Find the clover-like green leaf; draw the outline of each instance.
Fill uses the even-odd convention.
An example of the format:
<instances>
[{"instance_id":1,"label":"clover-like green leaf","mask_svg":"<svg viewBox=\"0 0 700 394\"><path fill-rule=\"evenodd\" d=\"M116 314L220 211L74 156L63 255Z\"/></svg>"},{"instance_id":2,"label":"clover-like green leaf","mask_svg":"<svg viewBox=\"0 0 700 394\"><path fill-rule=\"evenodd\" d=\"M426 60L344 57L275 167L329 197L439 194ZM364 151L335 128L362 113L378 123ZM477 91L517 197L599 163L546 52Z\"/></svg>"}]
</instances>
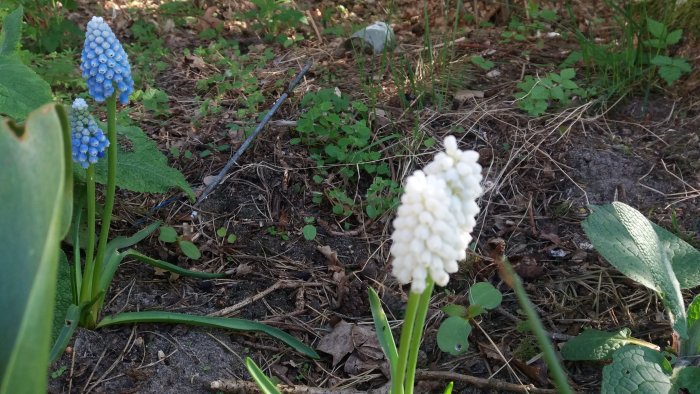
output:
<instances>
[{"instance_id":1,"label":"clover-like green leaf","mask_svg":"<svg viewBox=\"0 0 700 394\"><path fill-rule=\"evenodd\" d=\"M444 352L454 355L458 355L464 353L468 348L469 343L468 338L472 328L468 321L460 317L448 317L440 326L437 335L437 342L440 349Z\"/></svg>"},{"instance_id":2,"label":"clover-like green leaf","mask_svg":"<svg viewBox=\"0 0 700 394\"><path fill-rule=\"evenodd\" d=\"M501 292L488 282L478 282L470 287L469 292L469 301L471 305L479 305L486 309L493 309L499 306L502 301L502 296Z\"/></svg>"}]
</instances>

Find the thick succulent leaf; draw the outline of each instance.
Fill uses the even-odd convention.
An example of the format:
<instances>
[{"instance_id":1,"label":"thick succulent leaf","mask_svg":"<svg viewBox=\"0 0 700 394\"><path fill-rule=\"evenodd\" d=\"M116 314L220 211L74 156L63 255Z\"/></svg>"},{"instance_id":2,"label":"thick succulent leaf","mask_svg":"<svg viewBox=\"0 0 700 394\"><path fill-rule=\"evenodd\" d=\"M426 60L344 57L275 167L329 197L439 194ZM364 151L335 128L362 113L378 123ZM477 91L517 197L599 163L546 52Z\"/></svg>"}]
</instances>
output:
<instances>
[{"instance_id":1,"label":"thick succulent leaf","mask_svg":"<svg viewBox=\"0 0 700 394\"><path fill-rule=\"evenodd\" d=\"M626 345L616 351L613 355L613 363L603 368L603 380L601 390L601 394L662 393L668 393L672 386L669 375L664 372L662 365L665 361L662 353L648 348L632 345Z\"/></svg>"},{"instance_id":2,"label":"thick succulent leaf","mask_svg":"<svg viewBox=\"0 0 700 394\"><path fill-rule=\"evenodd\" d=\"M154 193L166 193L171 187L176 187L185 192L192 201L194 201L194 193L181 172L167 165L167 158L158 149L155 143L138 127L127 127L117 126L119 150L117 157L117 187L137 192ZM97 164L95 170L95 181L104 185L107 180L107 160L100 160ZM76 166L76 175L81 181L85 181L85 170Z\"/></svg>"},{"instance_id":3,"label":"thick succulent leaf","mask_svg":"<svg viewBox=\"0 0 700 394\"><path fill-rule=\"evenodd\" d=\"M700 252L692 246L674 234L653 223L651 223L662 245L666 247L666 250L676 276L682 289L689 289L700 285Z\"/></svg>"},{"instance_id":4,"label":"thick succulent leaf","mask_svg":"<svg viewBox=\"0 0 700 394\"><path fill-rule=\"evenodd\" d=\"M672 268L669 254L657 235L650 221L634 208L619 202L603 206L591 206L592 212L582 225L586 233L598 252L611 264L626 276L657 292L670 312L674 330L683 338L687 338L687 330L684 304L680 290L680 285Z\"/></svg>"},{"instance_id":5,"label":"thick succulent leaf","mask_svg":"<svg viewBox=\"0 0 700 394\"><path fill-rule=\"evenodd\" d=\"M0 393L37 393L46 392L47 378L45 373L48 363L56 284L58 249L66 220L61 215L70 214L70 203L63 200L71 194L64 189L73 189L65 174L70 171L69 150L69 133L59 115L60 107L50 104L37 109L28 116L23 128L6 119L0 122L0 224L4 230L0 239L1 272L0 279L0 339Z\"/></svg>"},{"instance_id":6,"label":"thick succulent leaf","mask_svg":"<svg viewBox=\"0 0 700 394\"><path fill-rule=\"evenodd\" d=\"M236 331L257 332L264 333L273 337L283 342L298 352L315 359L320 359L319 355L312 349L294 337L276 328L257 322L234 318L215 317L190 315L181 313L154 311L146 312L128 312L106 317L97 325L98 328L118 324L154 323L184 324L225 329Z\"/></svg>"},{"instance_id":7,"label":"thick succulent leaf","mask_svg":"<svg viewBox=\"0 0 700 394\"><path fill-rule=\"evenodd\" d=\"M5 17L0 35L0 56L5 56L13 53L18 45L20 40L22 19L23 15L23 8L20 6Z\"/></svg>"},{"instance_id":8,"label":"thick succulent leaf","mask_svg":"<svg viewBox=\"0 0 700 394\"><path fill-rule=\"evenodd\" d=\"M264 373L250 357L246 357L245 364L247 369L254 380L263 394L280 394L280 392L275 385Z\"/></svg>"},{"instance_id":9,"label":"thick succulent leaf","mask_svg":"<svg viewBox=\"0 0 700 394\"><path fill-rule=\"evenodd\" d=\"M650 347L658 351L658 347L642 340L631 337L631 332L628 328L624 328L616 332L608 332L591 329L586 330L578 336L571 339L565 344L561 351L562 355L565 360L577 361L590 360L608 360L612 358L612 354L618 349L628 344L635 344Z\"/></svg>"}]
</instances>

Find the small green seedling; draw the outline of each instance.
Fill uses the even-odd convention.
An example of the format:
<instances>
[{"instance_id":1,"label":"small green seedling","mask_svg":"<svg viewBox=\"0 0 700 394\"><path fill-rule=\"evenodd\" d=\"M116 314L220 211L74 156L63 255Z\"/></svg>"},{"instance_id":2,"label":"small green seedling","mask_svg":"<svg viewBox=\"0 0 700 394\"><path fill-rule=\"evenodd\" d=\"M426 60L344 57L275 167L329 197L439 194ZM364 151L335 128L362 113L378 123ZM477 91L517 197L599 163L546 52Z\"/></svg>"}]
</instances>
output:
<instances>
[{"instance_id":1,"label":"small green seedling","mask_svg":"<svg viewBox=\"0 0 700 394\"><path fill-rule=\"evenodd\" d=\"M488 282L479 282L470 287L469 292L469 306L467 307L461 305L451 304L441 308L449 317L443 322L438 330L437 337L437 342L440 349L444 352L454 355L458 355L464 353L467 349L469 344L468 337L472 329L470 320L486 312L499 306L502 301L502 296L501 292Z\"/></svg>"},{"instance_id":2,"label":"small green seedling","mask_svg":"<svg viewBox=\"0 0 700 394\"><path fill-rule=\"evenodd\" d=\"M278 237L282 240L284 241L288 241L289 240L289 236L287 232L283 229L279 229L275 226L271 226L267 227L267 233L270 235Z\"/></svg>"},{"instance_id":3,"label":"small green seedling","mask_svg":"<svg viewBox=\"0 0 700 394\"><path fill-rule=\"evenodd\" d=\"M307 241L311 241L315 239L317 235L317 229L315 225L314 226L315 220L315 218L311 217L305 217L304 220L306 224L305 225L302 229L302 233L304 237Z\"/></svg>"},{"instance_id":4,"label":"small green seedling","mask_svg":"<svg viewBox=\"0 0 700 394\"><path fill-rule=\"evenodd\" d=\"M678 355L660 351L658 346L631 336L630 329L624 328L613 333L587 329L577 337L570 340L562 349L562 356L568 360L604 360L613 362L603 368L602 393L630 393L635 392L676 393L683 389L694 394L700 390L700 368L692 365L700 354L700 296L696 296L689 307L685 309L681 290L700 286L700 252L672 233L652 223L637 210L623 203L615 202L604 206L591 206L592 212L583 223L583 227L591 242L602 256L623 274L658 293L669 314L672 327L680 342Z\"/></svg>"},{"instance_id":5,"label":"small green seedling","mask_svg":"<svg viewBox=\"0 0 700 394\"><path fill-rule=\"evenodd\" d=\"M218 228L216 232L217 236L223 239L225 238L227 243L232 244L236 242L237 238L238 237L234 234L229 234L226 229L227 228L221 227L219 228Z\"/></svg>"},{"instance_id":6,"label":"small green seedling","mask_svg":"<svg viewBox=\"0 0 700 394\"><path fill-rule=\"evenodd\" d=\"M470 59L472 63L486 71L490 70L494 67L494 63L492 61L484 59L482 56L472 56Z\"/></svg>"},{"instance_id":7,"label":"small green seedling","mask_svg":"<svg viewBox=\"0 0 700 394\"><path fill-rule=\"evenodd\" d=\"M518 107L526 112L531 116L539 116L546 112L552 103L556 103L560 106L565 106L569 104L572 96L577 95L584 97L587 95L585 90L581 89L573 80L576 75L574 68L567 68L558 73L550 73L543 77L539 78L535 78L528 76L516 86L521 90L514 95L518 103Z\"/></svg>"},{"instance_id":8,"label":"small green seedling","mask_svg":"<svg viewBox=\"0 0 700 394\"><path fill-rule=\"evenodd\" d=\"M159 240L166 243L176 243L182 252L189 258L194 260L198 260L201 256L201 252L195 244L181 236L178 236L176 230L169 226L160 226Z\"/></svg>"}]
</instances>

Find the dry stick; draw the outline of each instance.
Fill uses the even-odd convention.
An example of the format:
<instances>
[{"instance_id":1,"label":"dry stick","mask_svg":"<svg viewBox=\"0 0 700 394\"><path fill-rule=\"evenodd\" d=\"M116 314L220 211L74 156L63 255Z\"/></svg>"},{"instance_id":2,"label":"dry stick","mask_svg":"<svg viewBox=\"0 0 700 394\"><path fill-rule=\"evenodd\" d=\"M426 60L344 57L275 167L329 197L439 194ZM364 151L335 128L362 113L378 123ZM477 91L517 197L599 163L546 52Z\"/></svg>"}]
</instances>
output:
<instances>
[{"instance_id":1,"label":"dry stick","mask_svg":"<svg viewBox=\"0 0 700 394\"><path fill-rule=\"evenodd\" d=\"M261 292L254 295L236 304L212 313L208 314L208 316L220 317L221 316L227 316L232 314L238 310L254 302L263 298L267 295L276 290L280 289L293 288L303 286L321 286L321 283L311 283L296 281L281 280Z\"/></svg>"},{"instance_id":2,"label":"dry stick","mask_svg":"<svg viewBox=\"0 0 700 394\"><path fill-rule=\"evenodd\" d=\"M441 382L452 381L457 381L466 383L471 386L483 389L489 389L501 392L525 393L538 394L557 394L557 389L547 389L537 388L532 385L523 385L506 382L494 379L481 378L452 372L438 371L416 370L416 378L419 380L436 380ZM210 386L212 390L217 390L225 393L248 394L255 394L259 393L259 387L253 382L238 380L222 380L213 381ZM276 386L280 392L284 394L367 394L378 391L365 392L348 389L341 389L337 390L329 389L323 389L297 385L293 386L281 385Z\"/></svg>"},{"instance_id":3,"label":"dry stick","mask_svg":"<svg viewBox=\"0 0 700 394\"><path fill-rule=\"evenodd\" d=\"M242 380L216 380L211 383L210 388L224 393L247 394L258 394L260 391L256 383ZM276 385L277 389L284 394L363 394L366 392L349 389L339 389L339 390L315 388L301 385L295 385L291 386L287 385Z\"/></svg>"},{"instance_id":4,"label":"dry stick","mask_svg":"<svg viewBox=\"0 0 700 394\"><path fill-rule=\"evenodd\" d=\"M416 377L420 380L437 380L445 382L448 381L458 381L467 383L471 386L483 389L492 389L500 392L505 391L519 393L550 394L557 394L557 389L547 389L537 388L532 385L523 385L506 382L494 379L481 378L473 376L460 374L455 372L437 371L417 370Z\"/></svg>"}]
</instances>

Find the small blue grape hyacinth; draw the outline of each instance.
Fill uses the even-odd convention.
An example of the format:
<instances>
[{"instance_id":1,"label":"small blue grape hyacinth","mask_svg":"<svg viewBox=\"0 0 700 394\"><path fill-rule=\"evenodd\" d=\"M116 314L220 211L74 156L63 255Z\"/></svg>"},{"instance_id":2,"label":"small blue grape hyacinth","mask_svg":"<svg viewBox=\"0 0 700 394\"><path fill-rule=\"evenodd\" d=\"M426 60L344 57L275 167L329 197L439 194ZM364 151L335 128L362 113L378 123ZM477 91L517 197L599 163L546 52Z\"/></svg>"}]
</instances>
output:
<instances>
[{"instance_id":1,"label":"small blue grape hyacinth","mask_svg":"<svg viewBox=\"0 0 700 394\"><path fill-rule=\"evenodd\" d=\"M81 57L81 63L82 77L86 80L90 96L98 102L102 102L117 91L119 95L120 104L127 104L130 95L133 91L134 82L132 78L128 56L117 38L102 17L93 16L87 27L86 37Z\"/></svg>"},{"instance_id":2,"label":"small blue grape hyacinth","mask_svg":"<svg viewBox=\"0 0 700 394\"><path fill-rule=\"evenodd\" d=\"M90 164L96 163L98 159L104 156L106 150L110 143L107 137L104 133L98 126L88 110L88 106L85 100L81 98L75 99L71 108L70 114L72 149L72 156L74 161L78 163L84 168L88 168Z\"/></svg>"}]
</instances>

